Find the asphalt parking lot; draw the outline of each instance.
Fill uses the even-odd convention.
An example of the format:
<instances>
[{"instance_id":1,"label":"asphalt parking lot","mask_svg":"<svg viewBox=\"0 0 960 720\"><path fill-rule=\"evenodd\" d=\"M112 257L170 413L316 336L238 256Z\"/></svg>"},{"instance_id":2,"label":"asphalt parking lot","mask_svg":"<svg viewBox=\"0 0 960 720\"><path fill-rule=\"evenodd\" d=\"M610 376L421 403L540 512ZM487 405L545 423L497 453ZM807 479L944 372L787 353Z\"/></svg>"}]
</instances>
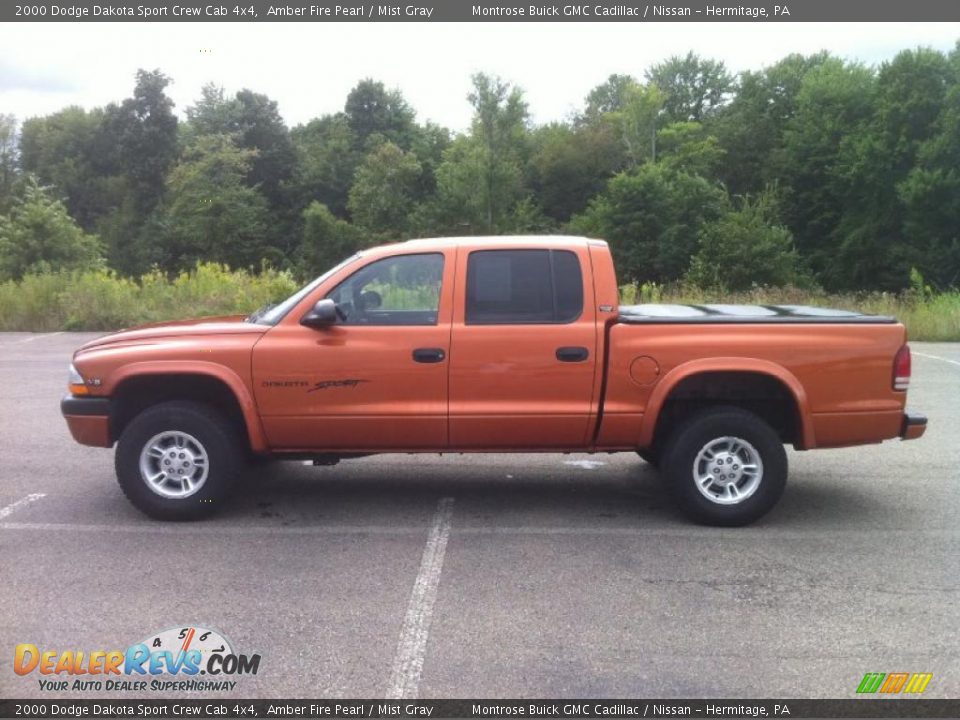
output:
<instances>
[{"instance_id":1,"label":"asphalt parking lot","mask_svg":"<svg viewBox=\"0 0 960 720\"><path fill-rule=\"evenodd\" d=\"M169 525L145 519L126 502L113 477L113 452L78 446L70 438L58 409L71 351L93 334L0 334L0 610L0 697L84 697L39 690L36 673L22 678L11 671L14 645L27 642L51 649L121 649L167 627L194 625L221 630L238 651L263 655L259 674L240 679L234 697L699 697L851 697L865 672L933 672L926 697L960 697L960 345L914 343L914 376L909 405L928 414L931 423L923 440L844 450L790 454L791 476L785 498L769 516L749 528L724 530L690 525L673 510L652 469L633 455L381 456L316 469L296 462L267 465L250 473L235 501L209 522Z\"/></svg>"}]
</instances>

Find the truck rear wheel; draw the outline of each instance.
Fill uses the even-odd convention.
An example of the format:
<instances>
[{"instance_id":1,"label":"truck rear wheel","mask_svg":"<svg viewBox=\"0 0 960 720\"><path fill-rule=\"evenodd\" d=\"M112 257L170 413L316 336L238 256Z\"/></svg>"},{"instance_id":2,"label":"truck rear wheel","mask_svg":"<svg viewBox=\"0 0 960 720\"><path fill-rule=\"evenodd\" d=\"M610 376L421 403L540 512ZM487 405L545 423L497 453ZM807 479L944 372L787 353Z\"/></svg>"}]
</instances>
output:
<instances>
[{"instance_id":1,"label":"truck rear wheel","mask_svg":"<svg viewBox=\"0 0 960 720\"><path fill-rule=\"evenodd\" d=\"M668 483L669 488L683 511L695 520L705 524L724 526L741 526L751 523L766 514L782 496L787 479L787 458L781 439L769 425L753 413L736 407L717 407L699 413L676 429L668 442L661 460L660 469Z\"/></svg>"},{"instance_id":2,"label":"truck rear wheel","mask_svg":"<svg viewBox=\"0 0 960 720\"><path fill-rule=\"evenodd\" d=\"M150 517L163 520L190 520L202 518L216 511L227 497L241 469L243 452L235 428L213 408L199 403L175 401L155 405L140 413L127 425L118 442L115 458L116 473L121 489L134 506Z\"/></svg>"}]
</instances>

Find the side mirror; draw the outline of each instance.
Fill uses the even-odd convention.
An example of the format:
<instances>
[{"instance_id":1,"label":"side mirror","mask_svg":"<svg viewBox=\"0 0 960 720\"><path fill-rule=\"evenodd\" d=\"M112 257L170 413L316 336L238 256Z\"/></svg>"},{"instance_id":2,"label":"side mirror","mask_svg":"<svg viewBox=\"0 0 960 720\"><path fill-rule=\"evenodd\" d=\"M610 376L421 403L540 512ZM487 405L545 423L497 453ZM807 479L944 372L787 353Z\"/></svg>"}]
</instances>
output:
<instances>
[{"instance_id":1,"label":"side mirror","mask_svg":"<svg viewBox=\"0 0 960 720\"><path fill-rule=\"evenodd\" d=\"M327 298L318 301L315 305L300 321L302 325L317 329L326 327L335 324L340 314L334 300Z\"/></svg>"}]
</instances>

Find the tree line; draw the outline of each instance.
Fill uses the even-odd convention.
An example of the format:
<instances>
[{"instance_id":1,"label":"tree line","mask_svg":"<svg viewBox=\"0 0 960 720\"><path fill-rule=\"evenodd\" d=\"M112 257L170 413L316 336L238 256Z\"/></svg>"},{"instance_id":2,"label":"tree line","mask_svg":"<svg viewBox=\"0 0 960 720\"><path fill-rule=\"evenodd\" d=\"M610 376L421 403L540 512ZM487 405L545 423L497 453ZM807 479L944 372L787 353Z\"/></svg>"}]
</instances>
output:
<instances>
[{"instance_id":1,"label":"tree line","mask_svg":"<svg viewBox=\"0 0 960 720\"><path fill-rule=\"evenodd\" d=\"M347 96L342 110L288 128L270 97L247 89L231 94L209 84L180 120L167 93L170 81L160 70L138 70L132 96L101 108L69 107L46 116L21 120L0 114L0 281L49 270L105 266L132 278L156 267L169 274L208 260L240 268L274 267L309 278L363 246L417 236L570 232L610 240L623 282L691 282L703 287L737 290L756 285L820 286L828 290L898 290L910 285L912 271L942 290L960 284L960 42L949 54L925 48L905 50L876 68L822 53L788 56L766 68L734 75L720 62L689 53L657 63L640 77L613 75L587 95L580 110L565 121L534 125L522 90L499 78L479 73L471 78L472 123L463 133L420 121L400 92L364 79Z\"/></svg>"}]
</instances>

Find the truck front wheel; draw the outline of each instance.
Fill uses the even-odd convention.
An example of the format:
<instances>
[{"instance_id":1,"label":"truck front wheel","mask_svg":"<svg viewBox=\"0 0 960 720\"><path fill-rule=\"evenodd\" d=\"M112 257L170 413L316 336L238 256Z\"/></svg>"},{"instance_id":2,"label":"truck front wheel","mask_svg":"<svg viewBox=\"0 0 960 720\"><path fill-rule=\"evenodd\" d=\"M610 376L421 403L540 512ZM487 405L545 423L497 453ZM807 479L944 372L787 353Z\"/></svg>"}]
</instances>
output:
<instances>
[{"instance_id":1,"label":"truck front wheel","mask_svg":"<svg viewBox=\"0 0 960 720\"><path fill-rule=\"evenodd\" d=\"M657 449L651 446L647 448L637 450L636 453L643 461L655 467L658 467L660 462L660 454Z\"/></svg>"},{"instance_id":2,"label":"truck front wheel","mask_svg":"<svg viewBox=\"0 0 960 720\"><path fill-rule=\"evenodd\" d=\"M676 429L665 447L660 466L671 491L683 511L697 521L705 524L725 526L739 526L749 524L766 514L780 498L785 488L787 473L787 457L781 440L772 428L757 415L737 407L717 407L699 413Z\"/></svg>"},{"instance_id":3,"label":"truck front wheel","mask_svg":"<svg viewBox=\"0 0 960 720\"><path fill-rule=\"evenodd\" d=\"M193 520L209 515L216 511L227 497L241 469L242 450L234 427L213 408L199 403L175 401L155 405L140 413L127 425L119 439L115 456L115 469L121 489L134 506L150 517L163 520Z\"/></svg>"}]
</instances>

